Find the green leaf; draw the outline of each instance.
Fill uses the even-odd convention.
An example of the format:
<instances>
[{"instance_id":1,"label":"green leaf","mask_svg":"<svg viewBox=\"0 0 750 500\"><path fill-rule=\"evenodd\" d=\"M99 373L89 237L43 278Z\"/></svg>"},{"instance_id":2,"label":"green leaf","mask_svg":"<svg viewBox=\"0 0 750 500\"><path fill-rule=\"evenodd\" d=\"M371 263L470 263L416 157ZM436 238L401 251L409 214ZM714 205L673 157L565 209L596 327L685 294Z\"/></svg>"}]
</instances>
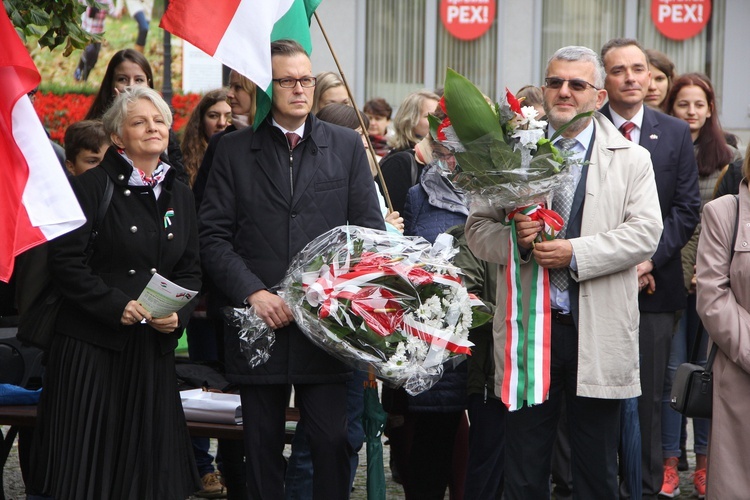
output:
<instances>
[{"instance_id":1,"label":"green leaf","mask_svg":"<svg viewBox=\"0 0 750 500\"><path fill-rule=\"evenodd\" d=\"M469 80L448 67L446 74L444 90L445 106L452 125L459 139L464 145L477 139L488 135L502 141L502 130L496 114L479 89Z\"/></svg>"},{"instance_id":2,"label":"green leaf","mask_svg":"<svg viewBox=\"0 0 750 500\"><path fill-rule=\"evenodd\" d=\"M572 124L580 119L592 116L594 112L593 110L586 112L580 113L575 116L568 122L560 127L550 139L550 141L554 143L555 140Z\"/></svg>"},{"instance_id":3,"label":"green leaf","mask_svg":"<svg viewBox=\"0 0 750 500\"><path fill-rule=\"evenodd\" d=\"M493 320L493 315L490 313L483 310L477 307L472 307L472 320L471 329L473 329L483 325Z\"/></svg>"}]
</instances>

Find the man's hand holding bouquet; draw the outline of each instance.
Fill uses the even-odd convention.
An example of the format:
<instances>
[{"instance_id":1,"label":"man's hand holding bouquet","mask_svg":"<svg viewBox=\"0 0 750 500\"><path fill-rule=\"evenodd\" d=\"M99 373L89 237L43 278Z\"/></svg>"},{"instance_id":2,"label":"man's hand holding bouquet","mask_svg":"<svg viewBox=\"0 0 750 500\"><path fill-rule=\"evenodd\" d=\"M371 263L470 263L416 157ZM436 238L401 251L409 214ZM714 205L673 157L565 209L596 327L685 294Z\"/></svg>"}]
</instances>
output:
<instances>
[{"instance_id":1,"label":"man's hand holding bouquet","mask_svg":"<svg viewBox=\"0 0 750 500\"><path fill-rule=\"evenodd\" d=\"M561 151L553 144L570 124L593 113L581 113L563 126L550 138L546 138L547 123L539 119L537 111L532 106L524 106L508 89L500 102L492 103L465 77L448 68L446 76L444 95L439 104L448 116L441 122L431 116L432 136L454 152L458 165L452 172L443 172L449 179L468 193L473 204L489 205L498 209L503 215L502 223L511 226L505 276L500 280L507 288L507 304L497 304L499 310L504 311L506 338L502 398L511 411L526 405L540 404L548 397L549 387L551 320L549 271L534 259L528 261L532 268L532 285L523 288L520 277L520 267L525 264L518 246L528 249L536 241L553 240L566 223L559 214L550 210L553 194L558 188L574 183L570 166L575 162L568 151ZM541 224L543 230L519 237L516 227L516 219L530 220L516 215L522 214Z\"/></svg>"},{"instance_id":2,"label":"man's hand holding bouquet","mask_svg":"<svg viewBox=\"0 0 750 500\"><path fill-rule=\"evenodd\" d=\"M460 280L460 270L449 262L456 252L451 241L439 241L433 246L422 238L398 236L391 233L354 226L341 226L331 230L310 242L294 259L278 288L278 293L289 305L300 328L316 345L354 367L373 371L377 376L395 386L404 385L409 394L416 394L430 388L442 375L444 362L461 360L470 353L469 330L492 319L482 302L470 295ZM252 309L230 309L229 316L240 329L240 344L252 367L267 361L275 334L253 313Z\"/></svg>"}]
</instances>

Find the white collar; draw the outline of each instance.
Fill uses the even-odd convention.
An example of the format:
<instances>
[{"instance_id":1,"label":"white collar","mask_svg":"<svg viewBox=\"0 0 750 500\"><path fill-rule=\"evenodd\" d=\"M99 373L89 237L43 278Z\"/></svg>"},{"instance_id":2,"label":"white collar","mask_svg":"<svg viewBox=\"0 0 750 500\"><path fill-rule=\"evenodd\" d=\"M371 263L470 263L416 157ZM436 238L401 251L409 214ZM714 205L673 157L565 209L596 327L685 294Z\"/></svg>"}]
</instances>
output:
<instances>
[{"instance_id":1,"label":"white collar","mask_svg":"<svg viewBox=\"0 0 750 500\"><path fill-rule=\"evenodd\" d=\"M619 130L623 123L627 121L631 122L636 126L639 131L642 129L642 126L644 114L644 106L646 105L642 104L638 112L629 120L627 120L623 117L614 111L610 103L610 111L612 118L612 122L615 127Z\"/></svg>"},{"instance_id":2,"label":"white collar","mask_svg":"<svg viewBox=\"0 0 750 500\"><path fill-rule=\"evenodd\" d=\"M585 129L582 130L575 138L577 142L576 146L572 149L579 152L583 150L584 152L588 150L594 133L594 123L592 118L591 120ZM552 137L556 131L552 125L548 125L548 137Z\"/></svg>"},{"instance_id":3,"label":"white collar","mask_svg":"<svg viewBox=\"0 0 750 500\"><path fill-rule=\"evenodd\" d=\"M295 133L301 138L304 136L305 124L304 122L300 127L295 130L288 130L281 126L276 120L272 118L272 124L276 127L280 129L284 134L290 133Z\"/></svg>"}]
</instances>

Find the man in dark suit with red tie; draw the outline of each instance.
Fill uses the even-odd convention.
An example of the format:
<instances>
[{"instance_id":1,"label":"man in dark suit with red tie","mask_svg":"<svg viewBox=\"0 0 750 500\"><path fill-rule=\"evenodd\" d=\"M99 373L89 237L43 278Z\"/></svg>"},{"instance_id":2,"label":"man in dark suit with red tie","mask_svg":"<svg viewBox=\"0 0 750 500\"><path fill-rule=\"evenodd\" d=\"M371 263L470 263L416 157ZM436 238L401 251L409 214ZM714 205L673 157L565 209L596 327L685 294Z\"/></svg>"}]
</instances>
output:
<instances>
[{"instance_id":1,"label":"man in dark suit with red tie","mask_svg":"<svg viewBox=\"0 0 750 500\"><path fill-rule=\"evenodd\" d=\"M661 489L663 477L663 464L661 440L661 406L664 381L670 353L671 340L677 324L677 313L686 308L686 292L683 282L680 251L690 238L699 220L700 199L697 167L689 129L685 122L654 110L643 104L650 80L648 60L642 47L634 39L612 39L602 47L601 56L606 71L605 86L610 101L600 110L627 138L641 145L650 152L656 180L664 227L658 248L651 258L637 266L640 316L639 346L642 395L638 400L638 410L642 443L643 498L656 499Z\"/></svg>"},{"instance_id":2,"label":"man in dark suit with red tie","mask_svg":"<svg viewBox=\"0 0 750 500\"><path fill-rule=\"evenodd\" d=\"M347 384L351 369L311 343L295 324L291 309L272 289L282 279L292 258L311 240L333 228L347 223L385 230L374 185L360 137L355 131L320 121L310 111L316 82L307 53L296 41L282 40L271 43L273 90L271 114L254 129L250 127L227 134L219 141L199 212L199 233L203 265L227 306L253 306L258 316L275 331L276 339L268 361L252 369L240 350L237 328L225 327L225 356L227 379L240 384L249 494L252 499L284 499L284 459L285 411L289 398L289 387L292 383L313 459L313 499L348 498L350 490L350 449L347 437Z\"/></svg>"}]
</instances>

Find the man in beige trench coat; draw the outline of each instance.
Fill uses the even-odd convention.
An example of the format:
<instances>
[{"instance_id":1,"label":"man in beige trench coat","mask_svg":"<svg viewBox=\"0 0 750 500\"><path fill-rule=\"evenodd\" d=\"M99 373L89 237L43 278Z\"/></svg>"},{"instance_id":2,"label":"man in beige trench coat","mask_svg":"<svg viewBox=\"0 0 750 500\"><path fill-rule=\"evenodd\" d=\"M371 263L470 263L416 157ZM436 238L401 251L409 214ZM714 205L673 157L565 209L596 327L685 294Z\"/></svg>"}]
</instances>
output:
<instances>
[{"instance_id":1,"label":"man in beige trench coat","mask_svg":"<svg viewBox=\"0 0 750 500\"><path fill-rule=\"evenodd\" d=\"M580 498L617 499L617 450L619 435L620 400L640 395L638 348L638 284L635 266L654 253L662 231L661 216L650 157L645 149L627 140L599 113L578 121L564 131L563 138L575 140L570 150L574 158L583 162L574 168L576 180L567 188L574 193L564 239L532 244L542 226L523 215L516 215L516 230L522 261L520 272L523 289L528 290L532 277L532 259L547 269L563 269L563 285L550 287L552 314L550 392L546 402L508 413L506 427L506 471L505 496L509 499L549 499L550 458L563 396L568 409L574 487ZM548 62L543 93L549 126L548 137L578 113L597 110L605 102L604 70L598 55L586 47L566 47L557 51ZM478 258L500 264L503 276L507 262L511 227L504 224L505 212L496 207L474 206L467 222L467 242ZM496 377L498 396L505 368L506 333L504 315L508 290L498 287L498 306L494 324Z\"/></svg>"}]
</instances>

